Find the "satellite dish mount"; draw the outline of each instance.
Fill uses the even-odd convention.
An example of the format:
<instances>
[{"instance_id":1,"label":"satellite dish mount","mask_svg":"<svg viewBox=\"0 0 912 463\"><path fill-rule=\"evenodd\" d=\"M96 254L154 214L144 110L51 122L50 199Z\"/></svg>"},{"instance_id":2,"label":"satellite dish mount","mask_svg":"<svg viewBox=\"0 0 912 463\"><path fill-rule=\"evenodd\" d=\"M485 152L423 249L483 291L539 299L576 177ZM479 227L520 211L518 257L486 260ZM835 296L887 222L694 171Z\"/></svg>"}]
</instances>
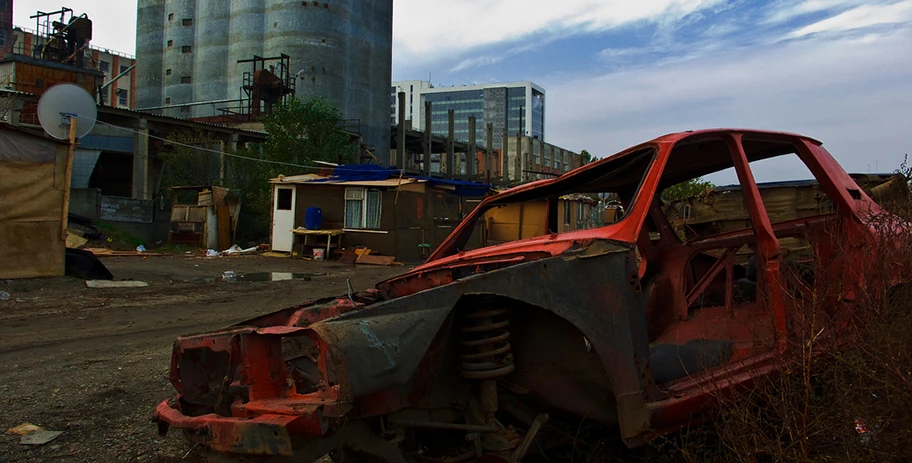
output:
<instances>
[{"instance_id":1,"label":"satellite dish mount","mask_svg":"<svg viewBox=\"0 0 912 463\"><path fill-rule=\"evenodd\" d=\"M73 84L64 83L52 86L43 93L38 103L38 117L42 127L51 137L69 142L66 166L60 240L66 240L67 234L67 224L74 153L77 139L87 134L93 129L97 116L97 108L94 98L83 88ZM84 119L82 123L77 122L79 118Z\"/></svg>"}]
</instances>

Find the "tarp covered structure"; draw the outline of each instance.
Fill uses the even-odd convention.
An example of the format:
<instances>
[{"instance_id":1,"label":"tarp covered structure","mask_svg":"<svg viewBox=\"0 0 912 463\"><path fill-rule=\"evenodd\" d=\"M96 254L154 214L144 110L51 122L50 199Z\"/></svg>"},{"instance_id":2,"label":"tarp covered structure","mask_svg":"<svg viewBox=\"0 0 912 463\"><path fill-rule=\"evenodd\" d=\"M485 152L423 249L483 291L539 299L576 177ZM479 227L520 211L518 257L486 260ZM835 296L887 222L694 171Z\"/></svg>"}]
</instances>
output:
<instances>
[{"instance_id":1,"label":"tarp covered structure","mask_svg":"<svg viewBox=\"0 0 912 463\"><path fill-rule=\"evenodd\" d=\"M357 181L380 181L400 177L401 171L395 168L389 168L371 164L358 164L356 165L345 165L334 167L333 176L311 180L316 182ZM475 182L439 178L431 176L425 176L407 175L408 178L427 182L432 186L444 185L454 187L456 195L473 197L484 195L492 190L491 185Z\"/></svg>"},{"instance_id":2,"label":"tarp covered structure","mask_svg":"<svg viewBox=\"0 0 912 463\"><path fill-rule=\"evenodd\" d=\"M0 279L24 278L63 275L65 258L65 236L61 234L66 168L67 145L5 124L0 124L0 264Z\"/></svg>"}]
</instances>

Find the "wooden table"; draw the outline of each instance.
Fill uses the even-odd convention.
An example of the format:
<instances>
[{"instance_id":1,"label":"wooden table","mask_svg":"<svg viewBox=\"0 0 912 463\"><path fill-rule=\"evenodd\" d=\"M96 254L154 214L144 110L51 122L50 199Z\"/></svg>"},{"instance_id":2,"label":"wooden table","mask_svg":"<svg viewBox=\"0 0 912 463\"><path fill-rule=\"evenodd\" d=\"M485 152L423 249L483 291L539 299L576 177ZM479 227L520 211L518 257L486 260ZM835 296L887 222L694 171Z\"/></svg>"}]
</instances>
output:
<instances>
[{"instance_id":1,"label":"wooden table","mask_svg":"<svg viewBox=\"0 0 912 463\"><path fill-rule=\"evenodd\" d=\"M303 236L303 247L322 247L322 243L317 246L308 243L308 237L316 236L317 237L326 236L325 254L324 259L328 260L330 256L330 250L332 246L332 237L339 236L337 246L341 246L341 235L345 232L341 229L321 229L317 230L301 229L295 229L290 231L293 233L293 244L297 236Z\"/></svg>"}]
</instances>

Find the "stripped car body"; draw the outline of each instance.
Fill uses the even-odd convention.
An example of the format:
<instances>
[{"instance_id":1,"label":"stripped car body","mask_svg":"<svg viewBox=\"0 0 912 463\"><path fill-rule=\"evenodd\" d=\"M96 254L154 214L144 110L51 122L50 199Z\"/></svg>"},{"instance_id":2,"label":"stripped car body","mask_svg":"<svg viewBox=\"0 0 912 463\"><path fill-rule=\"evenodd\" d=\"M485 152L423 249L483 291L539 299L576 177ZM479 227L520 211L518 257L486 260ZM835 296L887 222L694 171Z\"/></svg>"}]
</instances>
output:
<instances>
[{"instance_id":1,"label":"stripped car body","mask_svg":"<svg viewBox=\"0 0 912 463\"><path fill-rule=\"evenodd\" d=\"M637 447L656 435L676 431L704 415L716 394L745 386L774 369L802 317L794 309L795 292L782 282L795 263L783 258L778 240L792 236L806 239L819 270L816 279L839 278L846 291L823 303L835 318L851 313L854 295L865 276L843 264L859 257L876 238L864 216L884 213L839 166L818 141L795 134L731 129L716 129L666 135L558 177L520 186L484 200L420 267L363 292L302 304L215 332L178 338L174 347L170 379L179 394L155 409L161 432L177 428L215 452L230 455L279 455L307 462L339 449L387 461L465 461L479 458L518 461L527 455L549 416L567 421L583 419L614 426L626 444ZM659 196L664 187L733 167L743 190L750 223L743 229L682 242L663 213ZM610 193L619 199L625 212L617 222L587 229L554 233L468 250L488 210L533 200L547 200L547 230L557 230L557 198L570 194ZM751 169L751 163L789 154L796 155L815 177L834 207L822 215L770 224ZM847 239L860 245L846 248L836 242ZM743 250L750 250L751 261L743 262Z\"/></svg>"}]
</instances>

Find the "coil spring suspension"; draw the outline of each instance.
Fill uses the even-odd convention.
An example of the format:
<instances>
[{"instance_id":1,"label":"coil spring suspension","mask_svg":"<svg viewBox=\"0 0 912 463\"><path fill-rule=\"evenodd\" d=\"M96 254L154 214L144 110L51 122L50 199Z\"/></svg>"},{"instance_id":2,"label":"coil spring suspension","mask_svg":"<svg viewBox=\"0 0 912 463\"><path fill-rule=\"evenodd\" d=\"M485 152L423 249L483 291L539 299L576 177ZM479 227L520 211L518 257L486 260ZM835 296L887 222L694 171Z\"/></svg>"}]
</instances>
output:
<instances>
[{"instance_id":1,"label":"coil spring suspension","mask_svg":"<svg viewBox=\"0 0 912 463\"><path fill-rule=\"evenodd\" d=\"M508 340L510 334L508 330L509 320L506 316L508 309L504 308L490 308L490 306L480 305L463 311L464 326L460 330L462 338L460 342L464 352L461 356L461 373L464 378L478 380L494 379L511 373L514 369L513 358L509 351L511 346Z\"/></svg>"}]
</instances>

